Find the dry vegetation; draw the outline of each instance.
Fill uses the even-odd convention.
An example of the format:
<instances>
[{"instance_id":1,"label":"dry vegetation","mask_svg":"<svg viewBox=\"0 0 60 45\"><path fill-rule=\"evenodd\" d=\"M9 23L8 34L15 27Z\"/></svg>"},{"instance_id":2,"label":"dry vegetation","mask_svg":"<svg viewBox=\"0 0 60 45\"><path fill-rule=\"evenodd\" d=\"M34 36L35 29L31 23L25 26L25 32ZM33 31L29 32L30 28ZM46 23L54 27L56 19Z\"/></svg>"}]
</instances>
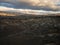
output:
<instances>
[{"instance_id":1,"label":"dry vegetation","mask_svg":"<svg viewBox=\"0 0 60 45\"><path fill-rule=\"evenodd\" d=\"M60 40L59 41L60 38L60 17L56 16L52 17L54 16L36 16L32 15L34 16L30 15L23 15L19 16L12 16L14 17L10 16L0 16L0 45L59 45L60 43L59 44Z\"/></svg>"}]
</instances>

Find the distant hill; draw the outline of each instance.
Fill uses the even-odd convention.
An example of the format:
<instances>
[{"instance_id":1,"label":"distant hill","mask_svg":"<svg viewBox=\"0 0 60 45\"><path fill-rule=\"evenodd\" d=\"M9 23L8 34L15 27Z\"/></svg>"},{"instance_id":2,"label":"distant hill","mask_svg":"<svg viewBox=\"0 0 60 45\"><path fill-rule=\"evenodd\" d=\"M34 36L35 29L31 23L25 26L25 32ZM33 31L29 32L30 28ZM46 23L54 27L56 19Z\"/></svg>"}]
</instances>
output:
<instances>
[{"instance_id":1,"label":"distant hill","mask_svg":"<svg viewBox=\"0 0 60 45\"><path fill-rule=\"evenodd\" d=\"M23 13L19 12L14 12L4 11L0 11L0 16L15 16L26 15L39 15L50 16L60 16L60 13L48 13L40 12L40 14L32 13L31 14L27 13L26 14L22 12Z\"/></svg>"},{"instance_id":2,"label":"distant hill","mask_svg":"<svg viewBox=\"0 0 60 45\"><path fill-rule=\"evenodd\" d=\"M16 13L9 12L1 11L0 12L0 16L17 16Z\"/></svg>"}]
</instances>

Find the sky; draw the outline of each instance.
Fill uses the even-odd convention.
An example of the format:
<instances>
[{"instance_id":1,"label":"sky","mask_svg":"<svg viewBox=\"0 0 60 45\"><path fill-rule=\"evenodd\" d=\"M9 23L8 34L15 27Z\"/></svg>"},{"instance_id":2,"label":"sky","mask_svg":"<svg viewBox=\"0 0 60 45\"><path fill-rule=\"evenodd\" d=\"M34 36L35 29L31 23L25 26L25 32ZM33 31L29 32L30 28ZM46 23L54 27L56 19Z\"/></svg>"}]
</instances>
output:
<instances>
[{"instance_id":1,"label":"sky","mask_svg":"<svg viewBox=\"0 0 60 45\"><path fill-rule=\"evenodd\" d=\"M15 8L19 9L23 8L21 9L27 9L40 10L60 10L60 0L0 0L0 8L4 7L3 8L9 7L9 10L11 8Z\"/></svg>"}]
</instances>

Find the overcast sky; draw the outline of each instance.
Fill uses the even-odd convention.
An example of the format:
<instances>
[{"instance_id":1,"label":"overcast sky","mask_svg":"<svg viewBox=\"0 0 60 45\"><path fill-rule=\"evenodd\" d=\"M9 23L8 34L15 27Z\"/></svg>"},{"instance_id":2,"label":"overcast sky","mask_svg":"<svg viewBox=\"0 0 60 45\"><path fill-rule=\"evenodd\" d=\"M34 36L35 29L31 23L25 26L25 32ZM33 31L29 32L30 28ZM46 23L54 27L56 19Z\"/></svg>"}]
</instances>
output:
<instances>
[{"instance_id":1,"label":"overcast sky","mask_svg":"<svg viewBox=\"0 0 60 45\"><path fill-rule=\"evenodd\" d=\"M20 8L21 7L21 8L31 8L34 9L35 8L35 9L42 9L44 7L45 8L46 7L46 9L48 9L47 7L52 8L52 9L58 9L58 6L55 5L58 4L57 2L59 2L60 0L0 0L0 2L7 2L7 3L11 3L11 5L10 5L11 6L11 5L14 5L15 6L16 5L16 7L19 7ZM7 5L8 5L8 4ZM43 6L43 7L42 6ZM36 7L36 8L35 7ZM42 7L42 8L41 8Z\"/></svg>"}]
</instances>

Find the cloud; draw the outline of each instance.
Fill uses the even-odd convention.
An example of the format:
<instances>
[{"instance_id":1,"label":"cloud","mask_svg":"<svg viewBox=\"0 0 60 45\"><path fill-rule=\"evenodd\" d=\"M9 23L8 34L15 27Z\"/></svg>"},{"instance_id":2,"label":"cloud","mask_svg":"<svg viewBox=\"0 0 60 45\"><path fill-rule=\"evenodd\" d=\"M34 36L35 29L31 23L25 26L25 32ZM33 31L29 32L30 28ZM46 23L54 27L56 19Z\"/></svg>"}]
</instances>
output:
<instances>
[{"instance_id":1,"label":"cloud","mask_svg":"<svg viewBox=\"0 0 60 45\"><path fill-rule=\"evenodd\" d=\"M11 7L11 8L15 8L16 6L10 3L8 3L0 2L0 6Z\"/></svg>"},{"instance_id":2,"label":"cloud","mask_svg":"<svg viewBox=\"0 0 60 45\"><path fill-rule=\"evenodd\" d=\"M55 2L58 2L60 0L0 0L3 2L8 2L16 4L14 5L19 5L26 6L24 5L29 6L33 6L40 7L40 6L53 8L54 9L58 8L57 7L55 4Z\"/></svg>"},{"instance_id":3,"label":"cloud","mask_svg":"<svg viewBox=\"0 0 60 45\"><path fill-rule=\"evenodd\" d=\"M38 10L26 9L18 9L10 8L2 6L0 7L0 11L4 11L14 13L12 12L16 13L16 11L19 15L19 13L22 14L29 14L40 15L51 14L60 13L60 12L48 11L42 10Z\"/></svg>"}]
</instances>

